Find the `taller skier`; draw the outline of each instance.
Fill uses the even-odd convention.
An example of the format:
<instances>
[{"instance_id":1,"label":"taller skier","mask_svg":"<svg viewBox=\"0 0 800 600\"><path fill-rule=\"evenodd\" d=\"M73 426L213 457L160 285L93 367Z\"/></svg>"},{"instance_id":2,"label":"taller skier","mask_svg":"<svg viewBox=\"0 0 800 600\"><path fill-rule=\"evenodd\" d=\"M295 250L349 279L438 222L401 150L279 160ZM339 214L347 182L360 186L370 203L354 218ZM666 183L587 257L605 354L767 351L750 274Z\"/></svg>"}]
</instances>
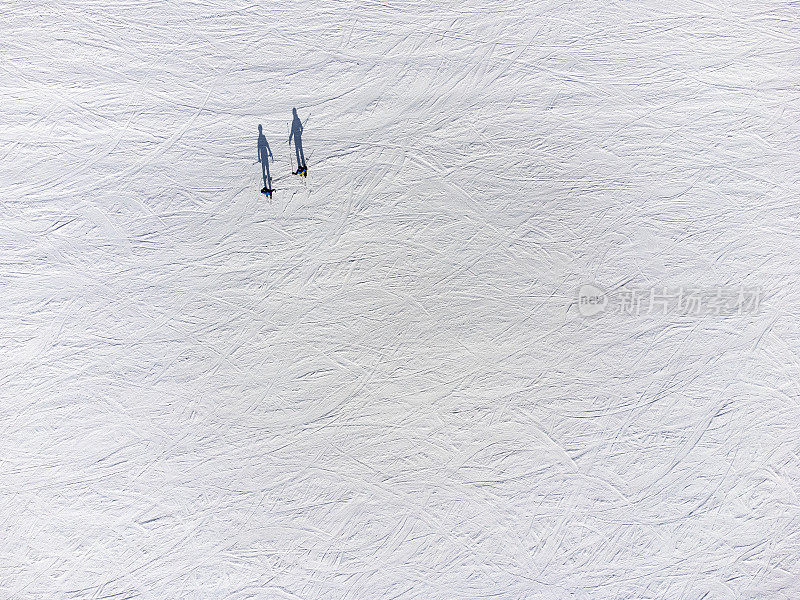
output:
<instances>
[{"instance_id":1,"label":"taller skier","mask_svg":"<svg viewBox=\"0 0 800 600\"><path fill-rule=\"evenodd\" d=\"M293 108L293 120L291 126L291 130L289 138L290 145L293 138L294 138L298 167L295 173L298 174L306 175L307 169L302 146L302 138L303 126L301 121L298 116L296 108Z\"/></svg>"}]
</instances>

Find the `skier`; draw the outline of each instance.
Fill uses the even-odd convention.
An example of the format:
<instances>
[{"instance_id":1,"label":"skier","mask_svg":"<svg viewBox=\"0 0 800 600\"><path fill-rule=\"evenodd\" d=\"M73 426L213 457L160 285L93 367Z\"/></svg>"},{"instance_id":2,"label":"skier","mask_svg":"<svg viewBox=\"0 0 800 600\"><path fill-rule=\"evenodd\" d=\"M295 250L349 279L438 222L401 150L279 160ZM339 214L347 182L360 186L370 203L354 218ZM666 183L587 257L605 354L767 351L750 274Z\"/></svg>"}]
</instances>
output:
<instances>
[{"instance_id":1,"label":"skier","mask_svg":"<svg viewBox=\"0 0 800 600\"><path fill-rule=\"evenodd\" d=\"M303 125L298 116L296 108L293 108L293 120L291 126L291 132L289 138L290 145L293 137L294 139L298 166L295 174L299 174L306 175L307 171L302 145L302 141L301 137L303 129Z\"/></svg>"},{"instance_id":2,"label":"skier","mask_svg":"<svg viewBox=\"0 0 800 600\"><path fill-rule=\"evenodd\" d=\"M271 185L271 178L269 170L269 164L268 159L271 158L275 161L268 143L263 133L262 126L260 123L258 127L259 134L257 146L258 154L258 159L262 167L262 174L264 182L264 188L262 189L262 193L269 194L271 195L272 190Z\"/></svg>"}]
</instances>

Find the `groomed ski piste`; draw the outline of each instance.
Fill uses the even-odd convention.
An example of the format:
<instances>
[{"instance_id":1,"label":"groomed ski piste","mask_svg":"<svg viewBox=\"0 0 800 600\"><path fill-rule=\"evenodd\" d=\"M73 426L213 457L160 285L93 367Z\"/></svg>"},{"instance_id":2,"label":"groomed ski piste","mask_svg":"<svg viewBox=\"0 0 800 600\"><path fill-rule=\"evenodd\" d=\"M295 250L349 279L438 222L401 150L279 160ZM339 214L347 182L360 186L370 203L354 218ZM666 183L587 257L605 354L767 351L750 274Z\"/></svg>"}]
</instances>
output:
<instances>
[{"instance_id":1,"label":"groomed ski piste","mask_svg":"<svg viewBox=\"0 0 800 600\"><path fill-rule=\"evenodd\" d=\"M426 2L127 2L19 0L0 4L0 359L0 599L557 600L797 600L800 596L800 58L800 4L788 1ZM758 291L760 304L735 312L673 301L687 290ZM303 121L308 177L294 176L288 126L295 106ZM256 152L259 123L274 153L272 198L265 197Z\"/></svg>"}]
</instances>

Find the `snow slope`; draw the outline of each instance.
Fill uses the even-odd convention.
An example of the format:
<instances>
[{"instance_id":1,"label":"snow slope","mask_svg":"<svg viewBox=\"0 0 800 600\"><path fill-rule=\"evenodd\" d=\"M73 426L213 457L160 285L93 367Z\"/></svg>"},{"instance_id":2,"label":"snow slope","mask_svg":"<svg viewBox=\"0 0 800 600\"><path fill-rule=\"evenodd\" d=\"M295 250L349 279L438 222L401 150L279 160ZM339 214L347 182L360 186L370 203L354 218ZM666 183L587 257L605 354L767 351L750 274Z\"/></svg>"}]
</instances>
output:
<instances>
[{"instance_id":1,"label":"snow slope","mask_svg":"<svg viewBox=\"0 0 800 600\"><path fill-rule=\"evenodd\" d=\"M782 1L433 2L135 2L19 0L0 4L0 333L0 598L73 599L614 599L797 599L800 595L800 246L798 239L800 4ZM601 286L760 287L761 310L745 314L579 314L575 291L586 282ZM305 121L308 180L291 176L287 126L294 106ZM271 203L261 195L255 144L260 123L273 151L276 194Z\"/></svg>"}]
</instances>

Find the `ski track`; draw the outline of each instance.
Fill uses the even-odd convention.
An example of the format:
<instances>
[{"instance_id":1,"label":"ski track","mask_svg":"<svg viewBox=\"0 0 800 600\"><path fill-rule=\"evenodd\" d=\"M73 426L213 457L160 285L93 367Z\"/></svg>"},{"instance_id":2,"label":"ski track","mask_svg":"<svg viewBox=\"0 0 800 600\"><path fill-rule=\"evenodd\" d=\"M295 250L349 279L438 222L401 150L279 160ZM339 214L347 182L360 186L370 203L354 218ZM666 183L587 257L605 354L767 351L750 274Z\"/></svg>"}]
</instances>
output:
<instances>
[{"instance_id":1,"label":"ski track","mask_svg":"<svg viewBox=\"0 0 800 600\"><path fill-rule=\"evenodd\" d=\"M179 3L74 1L1 3L0 82L0 332L0 599L299 599L796 600L800 595L800 307L798 215L800 93L797 2L494 2L467 0L457 3L338 1L285 4L200 0ZM683 316L673 314L580 316L575 291L591 281L606 286L760 286L765 294L759 314ZM293 105L304 121L308 179L291 177L286 131ZM273 151L274 198L264 199L255 153L259 122Z\"/></svg>"}]
</instances>

